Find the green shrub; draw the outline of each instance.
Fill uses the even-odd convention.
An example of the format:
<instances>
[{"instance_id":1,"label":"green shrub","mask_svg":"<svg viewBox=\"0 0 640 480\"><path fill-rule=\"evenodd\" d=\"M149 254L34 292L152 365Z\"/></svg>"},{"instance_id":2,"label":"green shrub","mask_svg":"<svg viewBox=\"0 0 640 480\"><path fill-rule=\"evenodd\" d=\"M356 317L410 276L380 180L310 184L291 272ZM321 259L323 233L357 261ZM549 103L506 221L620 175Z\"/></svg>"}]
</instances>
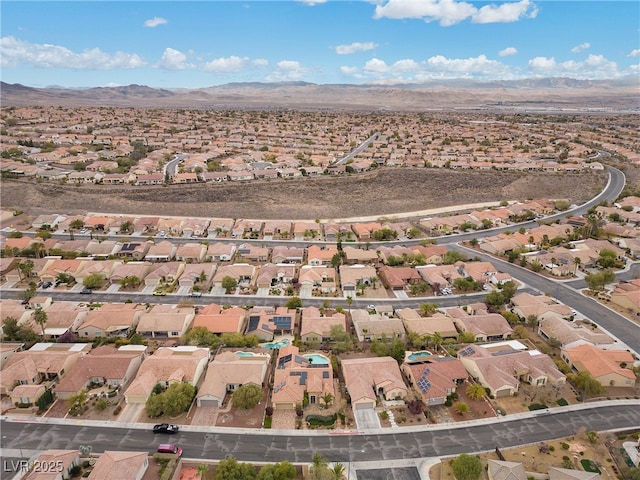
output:
<instances>
[{"instance_id":1,"label":"green shrub","mask_svg":"<svg viewBox=\"0 0 640 480\"><path fill-rule=\"evenodd\" d=\"M564 450L568 450L569 448L569 444L565 442L561 442L561 444L560 444L562 449Z\"/></svg>"},{"instance_id":2,"label":"green shrub","mask_svg":"<svg viewBox=\"0 0 640 480\"><path fill-rule=\"evenodd\" d=\"M561 398L556 401L556 403L560 406L566 406L568 405L568 401L566 399L562 398Z\"/></svg>"},{"instance_id":3,"label":"green shrub","mask_svg":"<svg viewBox=\"0 0 640 480\"><path fill-rule=\"evenodd\" d=\"M552 445L549 446L549 451L551 452L555 451L555 447Z\"/></svg>"},{"instance_id":4,"label":"green shrub","mask_svg":"<svg viewBox=\"0 0 640 480\"><path fill-rule=\"evenodd\" d=\"M530 411L546 409L548 408L548 406L543 404L531 403L528 408Z\"/></svg>"},{"instance_id":5,"label":"green shrub","mask_svg":"<svg viewBox=\"0 0 640 480\"><path fill-rule=\"evenodd\" d=\"M581 459L580 462L585 471L593 473L600 474L602 470L600 470L595 462L589 459Z\"/></svg>"},{"instance_id":6,"label":"green shrub","mask_svg":"<svg viewBox=\"0 0 640 480\"><path fill-rule=\"evenodd\" d=\"M324 416L320 415L307 415L306 420L307 424L311 426L333 426L337 418L337 413L336 414Z\"/></svg>"},{"instance_id":7,"label":"green shrub","mask_svg":"<svg viewBox=\"0 0 640 480\"><path fill-rule=\"evenodd\" d=\"M267 416L264 420L264 428L266 429L270 429L272 425L272 422L273 420L271 416Z\"/></svg>"}]
</instances>

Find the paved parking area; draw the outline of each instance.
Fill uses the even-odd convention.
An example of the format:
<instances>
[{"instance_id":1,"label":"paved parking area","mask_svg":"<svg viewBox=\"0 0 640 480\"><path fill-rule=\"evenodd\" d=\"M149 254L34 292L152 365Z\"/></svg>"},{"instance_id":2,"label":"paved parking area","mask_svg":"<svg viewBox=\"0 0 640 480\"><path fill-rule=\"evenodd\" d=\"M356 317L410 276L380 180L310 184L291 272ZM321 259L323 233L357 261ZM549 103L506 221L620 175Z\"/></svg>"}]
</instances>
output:
<instances>
[{"instance_id":1,"label":"paved parking area","mask_svg":"<svg viewBox=\"0 0 640 480\"><path fill-rule=\"evenodd\" d=\"M381 428L380 420L375 410L373 409L366 409L362 410L355 410L353 411L356 424L358 430L371 429Z\"/></svg>"},{"instance_id":2,"label":"paved parking area","mask_svg":"<svg viewBox=\"0 0 640 480\"><path fill-rule=\"evenodd\" d=\"M390 468L366 470L356 470L356 480L421 480L421 475L416 467L393 467L395 468Z\"/></svg>"}]
</instances>

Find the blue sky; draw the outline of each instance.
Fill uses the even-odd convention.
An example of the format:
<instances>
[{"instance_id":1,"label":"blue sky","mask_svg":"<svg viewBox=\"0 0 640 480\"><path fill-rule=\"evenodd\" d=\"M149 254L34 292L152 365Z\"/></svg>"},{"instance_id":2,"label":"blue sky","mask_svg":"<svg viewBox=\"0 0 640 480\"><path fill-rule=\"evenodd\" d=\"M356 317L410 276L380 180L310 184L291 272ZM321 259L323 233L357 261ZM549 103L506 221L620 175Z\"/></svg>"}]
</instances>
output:
<instances>
[{"instance_id":1,"label":"blue sky","mask_svg":"<svg viewBox=\"0 0 640 480\"><path fill-rule=\"evenodd\" d=\"M49 86L84 87L137 84L166 88L199 88L233 82L305 81L322 84L367 83L383 84L418 83L436 79L510 80L535 77L569 77L579 79L612 79L630 76L640 79L640 3L634 0L614 1L581 1L523 0L499 2L476 2L468 0L385 0L363 1L320 0L242 1L41 1L0 1L0 77L2 81L37 87Z\"/></svg>"}]
</instances>

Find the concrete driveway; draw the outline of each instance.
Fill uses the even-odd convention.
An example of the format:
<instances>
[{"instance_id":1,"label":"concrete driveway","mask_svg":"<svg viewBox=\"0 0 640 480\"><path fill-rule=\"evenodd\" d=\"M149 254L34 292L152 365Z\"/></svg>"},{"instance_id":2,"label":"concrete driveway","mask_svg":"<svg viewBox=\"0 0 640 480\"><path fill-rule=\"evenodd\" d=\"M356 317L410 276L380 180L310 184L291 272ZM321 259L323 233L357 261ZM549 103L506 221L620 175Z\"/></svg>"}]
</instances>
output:
<instances>
[{"instance_id":1,"label":"concrete driveway","mask_svg":"<svg viewBox=\"0 0 640 480\"><path fill-rule=\"evenodd\" d=\"M356 424L358 430L372 429L381 428L379 417L374 409L363 409L361 410L355 410L353 411Z\"/></svg>"}]
</instances>

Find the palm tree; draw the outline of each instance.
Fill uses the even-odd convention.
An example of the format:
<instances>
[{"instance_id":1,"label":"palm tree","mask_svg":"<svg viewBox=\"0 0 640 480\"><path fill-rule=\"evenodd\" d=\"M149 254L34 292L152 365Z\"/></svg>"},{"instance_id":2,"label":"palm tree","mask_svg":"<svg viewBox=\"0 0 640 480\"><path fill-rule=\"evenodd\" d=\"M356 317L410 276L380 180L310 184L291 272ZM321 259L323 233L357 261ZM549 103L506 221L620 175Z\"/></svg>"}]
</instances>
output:
<instances>
[{"instance_id":1,"label":"palm tree","mask_svg":"<svg viewBox=\"0 0 640 480\"><path fill-rule=\"evenodd\" d=\"M440 332L434 332L434 333L431 340L433 343L436 352L438 351L443 342L443 338Z\"/></svg>"},{"instance_id":2,"label":"palm tree","mask_svg":"<svg viewBox=\"0 0 640 480\"><path fill-rule=\"evenodd\" d=\"M328 462L326 458L320 453L315 453L312 458L312 463L310 469L311 479L320 479L324 478L324 474L328 467Z\"/></svg>"},{"instance_id":3,"label":"palm tree","mask_svg":"<svg viewBox=\"0 0 640 480\"><path fill-rule=\"evenodd\" d=\"M486 394L484 387L478 383L474 383L467 386L465 392L468 397L473 400L479 400L483 399Z\"/></svg>"},{"instance_id":4,"label":"palm tree","mask_svg":"<svg viewBox=\"0 0 640 480\"><path fill-rule=\"evenodd\" d=\"M334 480L341 480L345 478L346 476L346 470L344 466L340 463L336 463L331 470L332 478Z\"/></svg>"},{"instance_id":5,"label":"palm tree","mask_svg":"<svg viewBox=\"0 0 640 480\"><path fill-rule=\"evenodd\" d=\"M39 242L34 242L31 246L32 250L33 248L35 258L40 258L40 253L44 252L45 248L44 244Z\"/></svg>"},{"instance_id":6,"label":"palm tree","mask_svg":"<svg viewBox=\"0 0 640 480\"><path fill-rule=\"evenodd\" d=\"M577 274L577 270L578 270L580 263L581 265L581 261L580 257L574 257L574 259L573 260L575 265L574 276Z\"/></svg>"},{"instance_id":7,"label":"palm tree","mask_svg":"<svg viewBox=\"0 0 640 480\"><path fill-rule=\"evenodd\" d=\"M42 338L44 338L45 334L45 325L47 322L47 313L40 307L39 307L35 310L34 315L34 319L35 323L41 326L42 332Z\"/></svg>"},{"instance_id":8,"label":"palm tree","mask_svg":"<svg viewBox=\"0 0 640 480\"><path fill-rule=\"evenodd\" d=\"M203 478L204 480L206 472L209 470L209 466L205 464L200 464L199 466L198 464L197 472L202 480Z\"/></svg>"},{"instance_id":9,"label":"palm tree","mask_svg":"<svg viewBox=\"0 0 640 480\"><path fill-rule=\"evenodd\" d=\"M321 398L322 400L325 404L325 408L329 407L333 400L333 395L330 393L325 393Z\"/></svg>"},{"instance_id":10,"label":"palm tree","mask_svg":"<svg viewBox=\"0 0 640 480\"><path fill-rule=\"evenodd\" d=\"M26 280L30 277L34 267L34 263L32 260L28 259L19 264L18 267L19 272L24 278L22 279Z\"/></svg>"}]
</instances>

